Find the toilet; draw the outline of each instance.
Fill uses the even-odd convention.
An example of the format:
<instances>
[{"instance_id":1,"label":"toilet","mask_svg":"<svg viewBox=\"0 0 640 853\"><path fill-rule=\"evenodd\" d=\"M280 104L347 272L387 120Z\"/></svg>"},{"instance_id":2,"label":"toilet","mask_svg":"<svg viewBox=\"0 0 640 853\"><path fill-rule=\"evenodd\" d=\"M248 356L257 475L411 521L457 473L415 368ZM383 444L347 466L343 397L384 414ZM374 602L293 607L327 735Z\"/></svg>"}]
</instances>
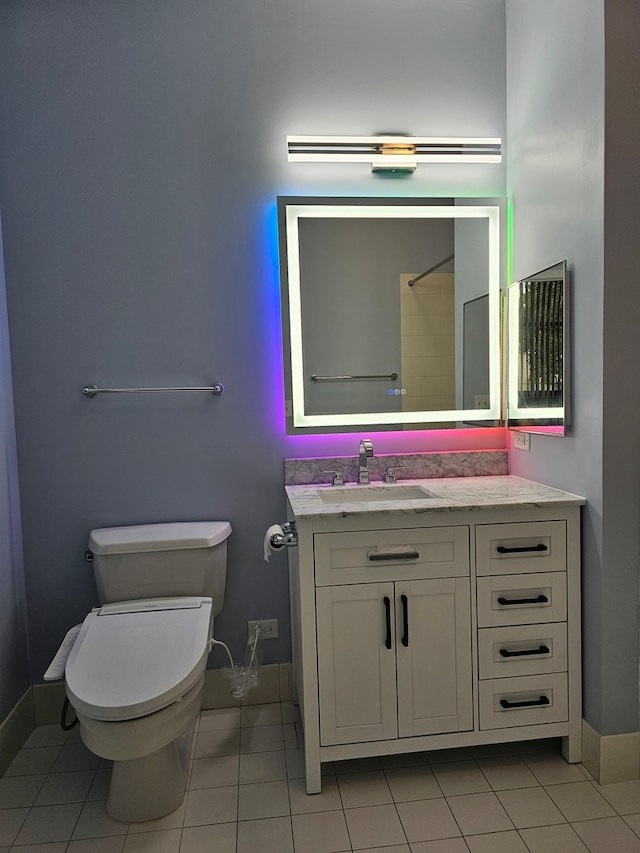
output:
<instances>
[{"instance_id":1,"label":"toilet","mask_svg":"<svg viewBox=\"0 0 640 853\"><path fill-rule=\"evenodd\" d=\"M65 665L65 692L76 713L83 742L96 755L114 761L107 810L111 817L124 822L151 821L174 811L184 798L195 723L201 708L206 662L212 646L214 617L222 610L225 592L228 538L232 527L227 521L154 524L96 529L90 533L88 558L92 561L101 606L94 608L85 619Z\"/></svg>"}]
</instances>

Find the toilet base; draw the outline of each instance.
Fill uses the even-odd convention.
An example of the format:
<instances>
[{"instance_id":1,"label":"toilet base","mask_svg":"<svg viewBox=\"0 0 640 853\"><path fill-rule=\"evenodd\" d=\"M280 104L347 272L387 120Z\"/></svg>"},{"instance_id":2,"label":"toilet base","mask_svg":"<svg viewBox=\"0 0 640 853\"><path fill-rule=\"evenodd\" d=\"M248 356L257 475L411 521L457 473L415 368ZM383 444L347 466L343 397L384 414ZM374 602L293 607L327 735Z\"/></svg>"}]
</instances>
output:
<instances>
[{"instance_id":1,"label":"toilet base","mask_svg":"<svg viewBox=\"0 0 640 853\"><path fill-rule=\"evenodd\" d=\"M125 822L137 822L153 820L162 817L178 808L184 798L194 733L202 701L203 673L182 699L163 709L145 717L121 721L94 720L77 711L82 741L94 754L113 761L112 777L106 812L114 819Z\"/></svg>"},{"instance_id":2,"label":"toilet base","mask_svg":"<svg viewBox=\"0 0 640 853\"><path fill-rule=\"evenodd\" d=\"M186 791L190 758L196 724L195 719L184 733L161 749L141 758L114 761L109 795L106 808L107 812L113 819L129 823L154 820L171 813L181 805Z\"/></svg>"}]
</instances>

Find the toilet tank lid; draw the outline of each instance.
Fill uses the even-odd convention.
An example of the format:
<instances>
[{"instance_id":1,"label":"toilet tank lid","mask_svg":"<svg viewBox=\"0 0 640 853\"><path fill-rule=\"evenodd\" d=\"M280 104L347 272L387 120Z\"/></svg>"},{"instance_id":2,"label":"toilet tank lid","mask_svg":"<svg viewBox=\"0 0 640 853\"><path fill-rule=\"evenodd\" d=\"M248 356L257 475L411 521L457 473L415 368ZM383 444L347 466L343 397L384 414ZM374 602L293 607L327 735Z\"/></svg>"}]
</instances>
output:
<instances>
[{"instance_id":1,"label":"toilet tank lid","mask_svg":"<svg viewBox=\"0 0 640 853\"><path fill-rule=\"evenodd\" d=\"M226 521L211 521L207 522L184 522L151 524L95 529L91 531L89 538L89 547L92 552L99 555L108 554L153 552L213 547L226 540L231 532L231 524Z\"/></svg>"}]
</instances>

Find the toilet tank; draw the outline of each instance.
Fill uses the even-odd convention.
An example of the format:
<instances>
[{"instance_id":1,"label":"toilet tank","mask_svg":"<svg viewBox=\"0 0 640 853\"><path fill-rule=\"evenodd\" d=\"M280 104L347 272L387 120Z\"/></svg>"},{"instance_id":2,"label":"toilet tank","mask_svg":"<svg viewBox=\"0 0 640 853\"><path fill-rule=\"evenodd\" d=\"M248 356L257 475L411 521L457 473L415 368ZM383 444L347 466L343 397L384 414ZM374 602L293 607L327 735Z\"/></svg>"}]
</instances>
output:
<instances>
[{"instance_id":1,"label":"toilet tank","mask_svg":"<svg viewBox=\"0 0 640 853\"><path fill-rule=\"evenodd\" d=\"M208 596L212 598L214 616L220 612L224 603L227 561L227 540L232 527L227 521L166 523L95 529L90 532L89 545L100 603L108 603L137 599L184 596Z\"/></svg>"}]
</instances>

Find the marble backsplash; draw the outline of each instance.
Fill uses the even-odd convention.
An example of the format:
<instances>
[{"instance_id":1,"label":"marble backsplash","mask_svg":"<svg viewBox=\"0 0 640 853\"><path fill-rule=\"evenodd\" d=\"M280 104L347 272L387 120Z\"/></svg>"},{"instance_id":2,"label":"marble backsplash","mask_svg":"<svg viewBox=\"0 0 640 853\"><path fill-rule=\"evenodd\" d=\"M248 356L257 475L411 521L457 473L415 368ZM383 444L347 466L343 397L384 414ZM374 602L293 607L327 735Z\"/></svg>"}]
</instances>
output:
<instances>
[{"instance_id":1,"label":"marble backsplash","mask_svg":"<svg viewBox=\"0 0 640 853\"><path fill-rule=\"evenodd\" d=\"M396 480L488 476L508 475L508 452L505 448L500 450L444 452L386 455L377 455L367 461L371 483L384 481L388 467L395 468ZM358 458L354 457L333 457L298 459L285 459L285 485L327 484L332 482L332 471L342 472L345 483L358 481Z\"/></svg>"}]
</instances>

